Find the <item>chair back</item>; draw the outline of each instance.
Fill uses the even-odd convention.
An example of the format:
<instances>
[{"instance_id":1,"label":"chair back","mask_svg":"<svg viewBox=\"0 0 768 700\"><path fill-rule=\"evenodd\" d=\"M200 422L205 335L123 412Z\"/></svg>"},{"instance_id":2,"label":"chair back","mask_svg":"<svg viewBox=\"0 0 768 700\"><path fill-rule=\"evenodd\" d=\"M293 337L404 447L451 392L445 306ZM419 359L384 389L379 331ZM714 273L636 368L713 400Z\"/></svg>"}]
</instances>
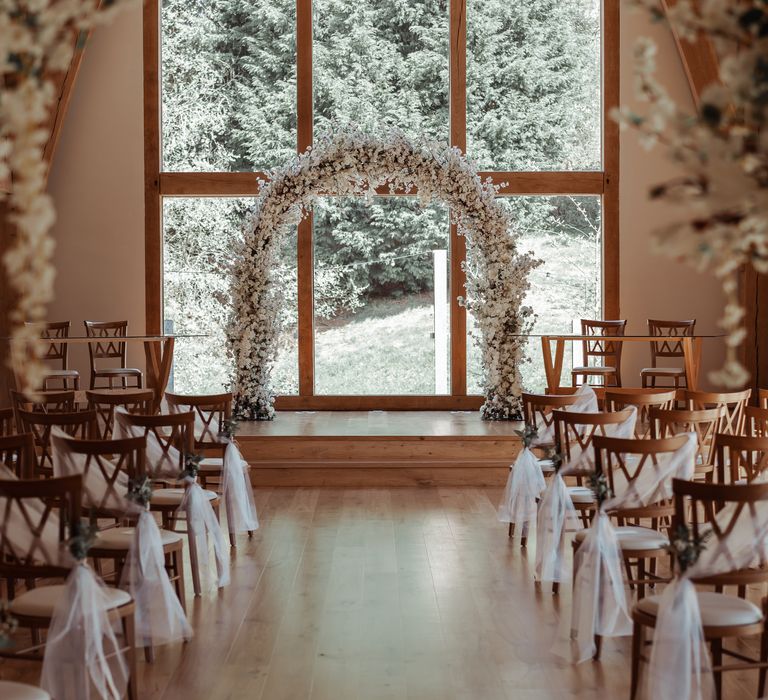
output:
<instances>
[{"instance_id":1,"label":"chair back","mask_svg":"<svg viewBox=\"0 0 768 700\"><path fill-rule=\"evenodd\" d=\"M114 339L126 337L128 321L118 321L102 322L85 320L84 324L87 337L104 338L103 342L88 343L91 371L97 370L96 361L103 359L119 359L121 369L126 367L126 343Z\"/></svg>"},{"instance_id":2,"label":"chair back","mask_svg":"<svg viewBox=\"0 0 768 700\"><path fill-rule=\"evenodd\" d=\"M122 407L130 412L147 413L151 411L154 395L153 389L108 389L100 390L96 389L85 392L89 407L96 412L97 416L98 437L102 439L111 439L114 427L114 415L116 407Z\"/></svg>"},{"instance_id":3,"label":"chair back","mask_svg":"<svg viewBox=\"0 0 768 700\"><path fill-rule=\"evenodd\" d=\"M714 441L720 422L721 408L696 410L678 409L664 409L652 408L649 413L651 425L651 437L657 439L669 437L682 433L692 432L696 434L698 446L697 470L706 472L711 470L701 469L705 465L712 465L714 461Z\"/></svg>"},{"instance_id":4,"label":"chair back","mask_svg":"<svg viewBox=\"0 0 768 700\"><path fill-rule=\"evenodd\" d=\"M684 397L689 409L719 408L722 410L717 433L738 435L743 432L745 417L745 409L751 395L751 388L736 392L708 392L685 390Z\"/></svg>"},{"instance_id":5,"label":"chair back","mask_svg":"<svg viewBox=\"0 0 768 700\"><path fill-rule=\"evenodd\" d=\"M735 530L741 518L748 518L759 510L762 518L768 508L768 483L755 483L744 485L721 485L674 479L673 488L675 510L672 527L687 526L693 538L699 539L707 535L705 547L719 554L724 548L724 540ZM768 582L768 567L762 565L757 567L741 568L718 574L692 578L694 582L713 586L758 584ZM725 510L725 515L718 518L718 513ZM723 553L722 560L727 562L728 558Z\"/></svg>"},{"instance_id":6,"label":"chair back","mask_svg":"<svg viewBox=\"0 0 768 700\"><path fill-rule=\"evenodd\" d=\"M147 456L146 463L146 471L152 479L163 479L162 472L167 472L172 466L178 474L184 469L186 455L194 452L194 430L195 414L189 410L182 413L160 414L154 415L133 413L125 414L123 417L127 424L141 430L147 442L146 447Z\"/></svg>"},{"instance_id":7,"label":"chair back","mask_svg":"<svg viewBox=\"0 0 768 700\"><path fill-rule=\"evenodd\" d=\"M113 440L83 440L69 437L59 438L62 447L74 455L79 455L82 459L72 461L71 466L78 469L83 485L82 506L89 518L123 518L125 514L126 496L130 479L141 479L145 473L145 437L141 437Z\"/></svg>"},{"instance_id":8,"label":"chair back","mask_svg":"<svg viewBox=\"0 0 768 700\"><path fill-rule=\"evenodd\" d=\"M171 411L191 411L195 414L194 429L194 446L196 450L200 450L221 448L223 444L221 436L224 422L232 417L232 401L233 397L231 393L225 393L213 395L181 395L166 392L165 397Z\"/></svg>"},{"instance_id":9,"label":"chair back","mask_svg":"<svg viewBox=\"0 0 768 700\"><path fill-rule=\"evenodd\" d=\"M650 411L652 408L669 409L673 407L676 397L676 391L663 388L653 388L641 389L616 387L605 390L604 405L606 411L617 411L629 406L635 406L638 411L635 427L635 437L639 439L650 437L651 429Z\"/></svg>"},{"instance_id":10,"label":"chair back","mask_svg":"<svg viewBox=\"0 0 768 700\"><path fill-rule=\"evenodd\" d=\"M75 392L71 390L52 390L35 392L34 395L28 395L11 389L10 393L13 406L18 409L39 412L71 412L76 410L76 399Z\"/></svg>"},{"instance_id":11,"label":"chair back","mask_svg":"<svg viewBox=\"0 0 768 700\"><path fill-rule=\"evenodd\" d=\"M684 357L683 337L693 335L696 323L695 319L675 321L669 321L651 319L647 320L649 335L664 338L659 341L651 341L651 367L657 367L657 358L680 358Z\"/></svg>"},{"instance_id":12,"label":"chair back","mask_svg":"<svg viewBox=\"0 0 768 700\"><path fill-rule=\"evenodd\" d=\"M597 320L581 319L581 334L590 338L582 341L584 366L589 365L589 358L599 358L601 364L606 364L619 368L622 351L623 343L619 342L611 342L610 337L624 336L627 320Z\"/></svg>"},{"instance_id":13,"label":"chair back","mask_svg":"<svg viewBox=\"0 0 768 700\"><path fill-rule=\"evenodd\" d=\"M58 552L68 542L70 526L81 520L81 504L82 477L74 476L45 480L0 480L0 577L11 579L65 578L71 569L61 561ZM54 552L49 540L58 536L58 546ZM22 533L20 523L27 524Z\"/></svg>"},{"instance_id":14,"label":"chair back","mask_svg":"<svg viewBox=\"0 0 768 700\"><path fill-rule=\"evenodd\" d=\"M768 408L757 407L748 405L745 409L745 418L744 431L747 435L751 435L757 437L768 437Z\"/></svg>"},{"instance_id":15,"label":"chair back","mask_svg":"<svg viewBox=\"0 0 768 700\"><path fill-rule=\"evenodd\" d=\"M0 436L0 464L12 472L17 479L34 479L35 451L34 436L30 433L21 434ZM0 475L0 478L6 478L6 475Z\"/></svg>"},{"instance_id":16,"label":"chair back","mask_svg":"<svg viewBox=\"0 0 768 700\"><path fill-rule=\"evenodd\" d=\"M526 424L535 427L541 436L546 431L554 432L554 416L553 411L558 409L565 410L577 402L579 398L573 393L566 395L537 394L524 392L522 396L523 406L523 418Z\"/></svg>"},{"instance_id":17,"label":"chair back","mask_svg":"<svg viewBox=\"0 0 768 700\"><path fill-rule=\"evenodd\" d=\"M96 411L60 412L53 412L43 413L18 409L16 413L20 424L25 432L30 432L34 437L37 456L35 472L38 476L49 477L53 475L53 470L51 446L51 431L54 426L58 427L71 436L83 438L90 438L95 436L97 429Z\"/></svg>"},{"instance_id":18,"label":"chair back","mask_svg":"<svg viewBox=\"0 0 768 700\"><path fill-rule=\"evenodd\" d=\"M9 408L0 408L0 436L12 435L15 431L14 420L14 413L13 408L7 407Z\"/></svg>"},{"instance_id":19,"label":"chair back","mask_svg":"<svg viewBox=\"0 0 768 700\"><path fill-rule=\"evenodd\" d=\"M580 412L571 412L564 410L554 410L555 430L555 443L565 462L569 462L575 457L592 450L592 441L595 436L604 436L609 435L611 426L619 425L630 418L632 411L631 407L621 411L592 413Z\"/></svg>"},{"instance_id":20,"label":"chair back","mask_svg":"<svg viewBox=\"0 0 768 700\"><path fill-rule=\"evenodd\" d=\"M615 494L623 493L630 484L647 472L651 472L662 465L662 460L669 457L687 443L688 438L685 434L663 439L627 439L599 436L594 436L593 443L595 454L595 473L606 474L611 491ZM664 524L668 525L674 510L671 497L661 497L654 502L642 507L623 508L611 514L618 517L621 525L627 519L649 518L653 520L651 526L657 530L662 524L661 519L667 520ZM690 464L692 473L696 465Z\"/></svg>"},{"instance_id":21,"label":"chair back","mask_svg":"<svg viewBox=\"0 0 768 700\"><path fill-rule=\"evenodd\" d=\"M65 370L68 368L68 344L55 341L69 337L70 325L70 321L64 321L60 322L48 322L42 323L26 322L25 326L39 328L40 338L51 341L47 345L41 359L45 361L53 361L60 365L60 369Z\"/></svg>"},{"instance_id":22,"label":"chair back","mask_svg":"<svg viewBox=\"0 0 768 700\"><path fill-rule=\"evenodd\" d=\"M719 484L733 484L743 481L750 482L768 467L768 438L737 435L718 434L715 438L715 463Z\"/></svg>"}]
</instances>

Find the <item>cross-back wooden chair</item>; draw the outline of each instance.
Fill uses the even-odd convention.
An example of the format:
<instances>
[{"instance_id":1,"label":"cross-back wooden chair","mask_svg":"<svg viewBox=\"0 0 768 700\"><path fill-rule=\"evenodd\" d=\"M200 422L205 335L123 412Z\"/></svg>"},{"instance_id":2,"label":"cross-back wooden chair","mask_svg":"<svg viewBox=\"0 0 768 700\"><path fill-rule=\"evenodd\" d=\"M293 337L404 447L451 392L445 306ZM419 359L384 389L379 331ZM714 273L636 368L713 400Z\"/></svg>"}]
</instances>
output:
<instances>
[{"instance_id":1,"label":"cross-back wooden chair","mask_svg":"<svg viewBox=\"0 0 768 700\"><path fill-rule=\"evenodd\" d=\"M768 408L759 407L748 405L745 409L745 420L744 431L747 435L751 435L757 437L768 437Z\"/></svg>"},{"instance_id":2,"label":"cross-back wooden chair","mask_svg":"<svg viewBox=\"0 0 768 700\"><path fill-rule=\"evenodd\" d=\"M623 342L610 341L610 337L624 336L627 320L595 320L581 319L581 334L591 338L582 341L582 348L584 365L572 368L572 385L576 386L580 377L583 377L584 383L589 383L589 377L600 377L603 385L621 386L621 361ZM598 363L589 367L589 361L594 358Z\"/></svg>"},{"instance_id":3,"label":"cross-back wooden chair","mask_svg":"<svg viewBox=\"0 0 768 700\"><path fill-rule=\"evenodd\" d=\"M663 409L669 409L673 407L676 397L676 391L672 389L656 388L647 388L642 390L631 388L614 388L606 389L604 401L606 411L617 411L629 406L635 406L638 411L635 427L635 437L639 439L651 437L651 425L650 412L652 408Z\"/></svg>"},{"instance_id":4,"label":"cross-back wooden chair","mask_svg":"<svg viewBox=\"0 0 768 700\"><path fill-rule=\"evenodd\" d=\"M85 320L84 324L87 337L98 338L104 338L102 342L88 343L90 363L90 389L96 389L96 383L100 378L108 381L107 388L113 388L115 381L119 380L121 388L129 388L129 382L135 382L135 388L141 389L143 385L143 374L140 369L127 367L127 344L119 338L126 338L128 321L115 321L103 322ZM103 360L112 361L116 360L120 363L118 367L110 367L101 365Z\"/></svg>"},{"instance_id":5,"label":"cross-back wooden chair","mask_svg":"<svg viewBox=\"0 0 768 700\"><path fill-rule=\"evenodd\" d=\"M744 411L751 395L751 388L742 391L732 392L707 392L686 390L684 396L685 401L689 409L721 408L720 422L717 433L737 435L743 433L745 417Z\"/></svg>"},{"instance_id":6,"label":"cross-back wooden chair","mask_svg":"<svg viewBox=\"0 0 768 700\"><path fill-rule=\"evenodd\" d=\"M4 408L0 408L0 436L12 435L15 431L15 421L13 408L9 407Z\"/></svg>"},{"instance_id":7,"label":"cross-back wooden chair","mask_svg":"<svg viewBox=\"0 0 768 700\"><path fill-rule=\"evenodd\" d=\"M743 672L750 668L759 669L757 698L764 696L768 653L768 629L765 609L743 598L720 592L701 591L697 592L705 641L710 645L717 699L722 697L722 673L731 670ZM738 518L755 511L756 507L768 508L768 484L730 485L711 484L675 479L673 483L674 501L673 527L686 524L693 538L701 538L704 533L711 533L706 541L705 548L722 548L724 540L732 530ZM639 600L633 607L632 614L633 622L631 699L636 697L639 684L641 662L648 660L642 653L646 647L645 628L655 629L661 595L652 595ZM690 579L699 586L715 587L716 591L722 591L724 586L735 586L742 589L749 585L765 585L768 580L768 567L761 565L720 574ZM761 635L759 659L748 657L741 646L736 650L724 648L723 641L728 638L751 637ZM715 515L726 506L733 509L723 526L715 520ZM735 657L739 663L724 665L723 656Z\"/></svg>"},{"instance_id":8,"label":"cross-back wooden chair","mask_svg":"<svg viewBox=\"0 0 768 700\"><path fill-rule=\"evenodd\" d=\"M42 339L51 341L46 345L46 349L41 359L46 362L51 362L61 366L56 369L48 370L43 380L42 389L47 390L54 387L60 383L61 390L80 390L80 376L79 371L68 368L68 358L69 344L60 341L69 337L70 321L57 322L35 323L28 322L24 325L38 328Z\"/></svg>"},{"instance_id":9,"label":"cross-back wooden chair","mask_svg":"<svg viewBox=\"0 0 768 700\"><path fill-rule=\"evenodd\" d=\"M11 389L10 394L13 408L16 408L29 411L44 412L71 412L77 409L76 395L74 390L49 390L37 392L33 395L28 395Z\"/></svg>"},{"instance_id":10,"label":"cross-back wooden chair","mask_svg":"<svg viewBox=\"0 0 768 700\"><path fill-rule=\"evenodd\" d=\"M113 433L116 408L121 407L131 412L146 413L150 412L155 393L149 389L123 389L118 390L89 390L85 392L89 408L97 412L98 436L102 439L110 439Z\"/></svg>"},{"instance_id":11,"label":"cross-back wooden chair","mask_svg":"<svg viewBox=\"0 0 768 700\"><path fill-rule=\"evenodd\" d=\"M768 467L768 438L737 435L718 434L715 439L715 463L718 483L725 484L750 483Z\"/></svg>"},{"instance_id":12,"label":"cross-back wooden chair","mask_svg":"<svg viewBox=\"0 0 768 700\"><path fill-rule=\"evenodd\" d=\"M53 469L51 445L51 431L54 426L59 428L71 436L85 439L97 436L96 411L56 412L43 413L32 411L27 411L19 409L16 414L23 431L33 433L37 456L35 468L35 474L39 477L50 478L53 474Z\"/></svg>"},{"instance_id":13,"label":"cross-back wooden chair","mask_svg":"<svg viewBox=\"0 0 768 700\"><path fill-rule=\"evenodd\" d=\"M595 436L608 436L614 427L628 420L632 412L631 407L618 412L578 413L558 409L554 410L556 447L563 457L563 463L567 464L581 455L587 455L587 466L582 470L566 475L566 480L575 480L576 484L568 487L569 494L575 508L578 512L584 527L588 527L595 508L594 496L590 488L583 486L583 479L594 471L593 447L592 442Z\"/></svg>"},{"instance_id":14,"label":"cross-back wooden chair","mask_svg":"<svg viewBox=\"0 0 768 700\"><path fill-rule=\"evenodd\" d=\"M650 341L651 353L651 367L641 369L641 381L643 387L657 387L656 380L671 380L675 389L687 386L685 368L679 367L659 366L659 359L666 363L670 358L683 362L684 356L683 337L692 337L695 327L696 319L671 321L649 319L647 323L649 335L662 339Z\"/></svg>"},{"instance_id":15,"label":"cross-back wooden chair","mask_svg":"<svg viewBox=\"0 0 768 700\"><path fill-rule=\"evenodd\" d=\"M71 525L81 519L82 476L71 476L43 481L35 480L29 481L0 480L0 576L10 581L46 581L45 585L30 588L14 596L9 604L9 611L17 620L20 627L30 629L34 640L40 638L40 632L48 628L56 608L68 592L65 583L48 583L49 581L66 579L71 568L60 560L58 553L65 549L69 538ZM137 700L134 616L135 605L128 592L112 587L105 587L104 593L110 618L121 623L123 632L123 649L129 672L128 699ZM0 656L42 661L44 647L34 641L28 648L0 650ZM19 522L27 523L24 541L19 540ZM52 534L56 542L47 541Z\"/></svg>"},{"instance_id":16,"label":"cross-back wooden chair","mask_svg":"<svg viewBox=\"0 0 768 700\"><path fill-rule=\"evenodd\" d=\"M35 467L35 450L34 437L31 433L0 436L0 464L12 472L17 479L33 479ZM0 478L6 478L1 473Z\"/></svg>"},{"instance_id":17,"label":"cross-back wooden chair","mask_svg":"<svg viewBox=\"0 0 768 700\"><path fill-rule=\"evenodd\" d=\"M194 412L188 411L183 413L151 415L127 414L123 417L129 425L143 432L147 440L147 473L161 482L167 482L168 478L162 474L153 472L157 465L162 465L163 473L167 471L175 456L179 474L183 470L185 456L194 452ZM186 486L161 487L153 491L150 510L161 514L163 527L171 531L175 529L177 521L177 512L184 499ZM197 550L191 530L187 527L193 585L195 596L200 596L202 591ZM217 493L207 490L204 492L217 516L220 517L220 499ZM152 442L155 446L155 450L150 446ZM156 454L159 447L160 455Z\"/></svg>"},{"instance_id":18,"label":"cross-back wooden chair","mask_svg":"<svg viewBox=\"0 0 768 700\"><path fill-rule=\"evenodd\" d=\"M540 436L547 432L552 434L551 446L554 446L554 410L566 410L578 401L578 396L572 393L565 395L556 395L529 393L524 392L522 396L523 408L523 418L525 423L532 426L538 430Z\"/></svg>"},{"instance_id":19,"label":"cross-back wooden chair","mask_svg":"<svg viewBox=\"0 0 768 700\"><path fill-rule=\"evenodd\" d=\"M651 437L656 439L668 437L682 433L692 432L696 435L698 448L696 468L694 478L698 480L712 481L714 473L714 442L720 422L721 408L696 410L682 409L664 409L652 408L649 413L651 424Z\"/></svg>"}]
</instances>

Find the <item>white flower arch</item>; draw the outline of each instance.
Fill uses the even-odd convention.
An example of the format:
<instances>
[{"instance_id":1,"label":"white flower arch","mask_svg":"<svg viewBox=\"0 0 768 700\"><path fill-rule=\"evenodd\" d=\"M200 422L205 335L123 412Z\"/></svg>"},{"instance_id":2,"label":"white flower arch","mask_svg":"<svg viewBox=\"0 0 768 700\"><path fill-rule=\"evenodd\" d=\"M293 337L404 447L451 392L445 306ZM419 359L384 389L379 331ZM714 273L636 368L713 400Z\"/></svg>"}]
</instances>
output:
<instances>
[{"instance_id":1,"label":"white flower arch","mask_svg":"<svg viewBox=\"0 0 768 700\"><path fill-rule=\"evenodd\" d=\"M268 420L274 416L274 398L270 377L276 354L283 295L273 279L281 239L298 223L320 193L372 196L375 187L386 184L394 190L416 191L423 206L438 198L450 207L451 218L467 241L466 299L459 299L474 316L480 332L485 400L481 412L484 419L502 420L520 417L522 384L519 370L524 358L525 333L529 333L534 319L532 308L523 305L530 270L541 263L529 253L521 253L509 213L497 199L497 189L490 181L482 182L475 169L458 149L409 139L399 131L381 139L349 128L324 137L286 166L272 170L246 222L242 244L234 259L231 292L233 304L228 330L229 349L234 361L233 389L237 416L246 419Z\"/></svg>"}]
</instances>

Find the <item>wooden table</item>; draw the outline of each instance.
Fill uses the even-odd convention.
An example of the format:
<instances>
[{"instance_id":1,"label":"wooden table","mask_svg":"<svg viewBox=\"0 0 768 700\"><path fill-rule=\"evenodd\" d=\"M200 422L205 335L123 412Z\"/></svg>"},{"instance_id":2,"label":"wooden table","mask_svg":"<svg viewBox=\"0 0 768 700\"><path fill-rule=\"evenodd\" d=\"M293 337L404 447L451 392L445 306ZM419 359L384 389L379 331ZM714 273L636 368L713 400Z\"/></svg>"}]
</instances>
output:
<instances>
[{"instance_id":1,"label":"wooden table","mask_svg":"<svg viewBox=\"0 0 768 700\"><path fill-rule=\"evenodd\" d=\"M602 336L588 335L542 335L541 338L544 366L547 382L547 391L551 392L561 386L561 378L565 346L565 342L590 341L598 340ZM724 337L721 335L695 335L671 338L675 341L680 340L683 346L683 356L687 387L691 390L697 390L700 367L702 342L704 338L713 338ZM605 336L605 340L612 343L637 342L649 343L654 342L661 342L668 338L664 336L636 335ZM552 352L552 342L555 342L554 359Z\"/></svg>"},{"instance_id":2,"label":"wooden table","mask_svg":"<svg viewBox=\"0 0 768 700\"><path fill-rule=\"evenodd\" d=\"M145 335L143 336L97 337L74 336L65 338L42 339L42 342L52 342L72 345L111 342L117 343L128 342L141 342L144 346L146 361L146 387L155 391L155 409L159 408L167 386L173 361L174 342L177 337L193 337L191 336L157 335ZM17 377L15 377L17 385L19 385Z\"/></svg>"}]
</instances>

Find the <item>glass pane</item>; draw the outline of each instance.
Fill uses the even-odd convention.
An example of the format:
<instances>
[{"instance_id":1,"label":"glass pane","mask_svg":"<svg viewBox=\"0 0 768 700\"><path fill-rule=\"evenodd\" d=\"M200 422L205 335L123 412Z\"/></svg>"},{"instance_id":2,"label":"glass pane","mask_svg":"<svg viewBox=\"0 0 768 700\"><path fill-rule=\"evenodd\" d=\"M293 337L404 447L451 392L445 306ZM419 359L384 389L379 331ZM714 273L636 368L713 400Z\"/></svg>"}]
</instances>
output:
<instances>
[{"instance_id":1,"label":"glass pane","mask_svg":"<svg viewBox=\"0 0 768 700\"><path fill-rule=\"evenodd\" d=\"M235 0L191 3L187 0L163 0L161 29L162 73L162 149L163 169L171 171L239 171L262 170L276 166L295 154L296 138L295 0Z\"/></svg>"},{"instance_id":2,"label":"glass pane","mask_svg":"<svg viewBox=\"0 0 768 700\"><path fill-rule=\"evenodd\" d=\"M478 0L467 0L467 125L468 153L482 170L596 170L601 168L601 137L600 0L521 0L517 2Z\"/></svg>"},{"instance_id":3,"label":"glass pane","mask_svg":"<svg viewBox=\"0 0 768 700\"><path fill-rule=\"evenodd\" d=\"M509 197L501 200L509 207L522 235L521 246L523 250L531 250L544 263L531 273L531 287L525 302L538 314L533 333L571 333L580 318L602 318L602 243L600 198L591 196L559 196L555 197ZM531 361L523 367L524 387L531 391L543 391L546 387L540 339L532 338L528 344L527 353ZM476 332L472 318L468 317L467 366L468 393L482 393L482 374L480 353L474 338ZM562 377L569 378L574 357L566 351Z\"/></svg>"},{"instance_id":4,"label":"glass pane","mask_svg":"<svg viewBox=\"0 0 768 700\"><path fill-rule=\"evenodd\" d=\"M163 254L164 315L165 331L180 334L206 334L204 338L179 338L175 346L173 373L170 386L179 393L212 393L227 390L231 375L231 364L227 356L225 326L230 307L228 267L234 246L241 234L242 223L251 199L217 198L165 198L163 210L164 249ZM286 242L276 273L285 291L287 328L280 342L280 349L273 377L278 394L298 393L298 351L296 327L297 307L296 260L296 233Z\"/></svg>"},{"instance_id":5,"label":"glass pane","mask_svg":"<svg viewBox=\"0 0 768 700\"><path fill-rule=\"evenodd\" d=\"M449 394L449 231L447 209L436 204L422 210L414 197L376 197L371 204L359 198L317 200L314 219L315 390L317 394L399 395Z\"/></svg>"},{"instance_id":6,"label":"glass pane","mask_svg":"<svg viewBox=\"0 0 768 700\"><path fill-rule=\"evenodd\" d=\"M448 142L448 39L448 0L314 0L314 110L316 127L321 130L332 127L333 122L350 123L372 133L380 133L387 127L396 127L413 136L423 135L442 142Z\"/></svg>"}]
</instances>

